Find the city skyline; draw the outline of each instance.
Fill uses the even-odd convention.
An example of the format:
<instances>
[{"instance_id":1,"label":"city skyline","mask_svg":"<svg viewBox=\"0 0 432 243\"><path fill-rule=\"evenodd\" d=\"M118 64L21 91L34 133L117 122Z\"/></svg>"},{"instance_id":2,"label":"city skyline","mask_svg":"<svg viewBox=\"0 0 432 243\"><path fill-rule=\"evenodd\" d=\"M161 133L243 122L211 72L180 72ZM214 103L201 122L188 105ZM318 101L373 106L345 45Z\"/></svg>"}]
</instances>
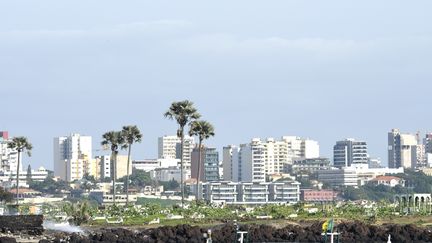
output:
<instances>
[{"instance_id":1,"label":"city skyline","mask_svg":"<svg viewBox=\"0 0 432 243\"><path fill-rule=\"evenodd\" d=\"M176 3L138 1L128 4L118 4L113 1L76 1L72 4L60 4L55 1L33 3L21 1L1 1L0 7L0 54L0 101L2 105L0 130L8 130L11 136L27 136L34 146L31 162L33 169L42 166L52 169L52 138L75 132L93 137L95 147L104 132L119 129L124 125L137 125L143 133L143 143L135 145L134 158L157 158L157 138L164 135L174 135L178 126L162 117L172 101L188 99L194 102L204 119L214 123L216 136L205 142L220 151L224 145L247 143L252 138L278 137L285 135L308 137L319 142L322 155L331 158L334 141L351 137L368 142L369 155L380 158L387 165L387 134L393 127L410 133L431 131L430 122L432 115L428 113L432 73L431 69L432 37L429 25L432 19L429 13L432 3L428 1L409 3L394 1L351 3L340 1L328 1L312 5L299 1L280 1L264 5L256 1L206 3L195 1Z\"/></svg>"}]
</instances>

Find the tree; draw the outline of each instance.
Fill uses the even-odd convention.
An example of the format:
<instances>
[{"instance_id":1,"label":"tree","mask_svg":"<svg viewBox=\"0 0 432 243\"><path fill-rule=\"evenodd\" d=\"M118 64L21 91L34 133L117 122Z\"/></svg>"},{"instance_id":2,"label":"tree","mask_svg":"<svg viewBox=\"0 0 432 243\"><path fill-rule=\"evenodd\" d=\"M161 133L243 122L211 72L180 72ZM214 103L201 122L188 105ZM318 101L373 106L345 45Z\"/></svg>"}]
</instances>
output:
<instances>
[{"instance_id":1,"label":"tree","mask_svg":"<svg viewBox=\"0 0 432 243\"><path fill-rule=\"evenodd\" d=\"M11 202L13 199L13 194L3 189L5 188L1 187L0 188L0 201L5 202Z\"/></svg>"},{"instance_id":2,"label":"tree","mask_svg":"<svg viewBox=\"0 0 432 243\"><path fill-rule=\"evenodd\" d=\"M17 206L19 203L19 197L18 199L19 191L19 171L21 159L21 153L25 151L29 157L30 155L31 157L32 144L28 141L26 137L14 137L11 142L8 143L8 148L17 150L18 154L16 181L16 200Z\"/></svg>"},{"instance_id":3,"label":"tree","mask_svg":"<svg viewBox=\"0 0 432 243\"><path fill-rule=\"evenodd\" d=\"M131 150L132 144L141 142L142 136L141 132L140 131L137 126L123 126L122 133L122 135L124 140L124 144L122 146L123 149L128 149L127 171L126 180L126 206L128 206L129 200L129 170L130 166Z\"/></svg>"},{"instance_id":4,"label":"tree","mask_svg":"<svg viewBox=\"0 0 432 243\"><path fill-rule=\"evenodd\" d=\"M101 143L104 146L110 146L111 152L112 175L111 175L113 183L113 204L115 204L116 194L116 185L115 187L116 179L116 171L117 157L119 149L119 148L123 143L124 145L124 137L123 137L121 132L119 131L109 131L111 132L107 132L102 136L103 140Z\"/></svg>"},{"instance_id":5,"label":"tree","mask_svg":"<svg viewBox=\"0 0 432 243\"><path fill-rule=\"evenodd\" d=\"M198 136L198 138L199 142L198 147L199 152L197 169L196 194L196 201L198 201L199 197L199 184L201 172L202 154L203 144L202 144L204 140L210 138L210 137L215 135L214 130L214 128L212 124L206 121L193 121L190 128L189 133L190 136Z\"/></svg>"},{"instance_id":6,"label":"tree","mask_svg":"<svg viewBox=\"0 0 432 243\"><path fill-rule=\"evenodd\" d=\"M180 185L182 198L181 202L183 207L184 203L184 188L183 171L184 167L183 162L183 156L184 134L184 127L192 121L200 118L200 114L196 111L198 110L193 106L193 102L187 100L183 100L185 101L173 102L170 106L168 111L164 113L165 117L176 121L179 127L177 131L177 135L181 140L180 156L181 164L180 163L181 169L181 180Z\"/></svg>"}]
</instances>

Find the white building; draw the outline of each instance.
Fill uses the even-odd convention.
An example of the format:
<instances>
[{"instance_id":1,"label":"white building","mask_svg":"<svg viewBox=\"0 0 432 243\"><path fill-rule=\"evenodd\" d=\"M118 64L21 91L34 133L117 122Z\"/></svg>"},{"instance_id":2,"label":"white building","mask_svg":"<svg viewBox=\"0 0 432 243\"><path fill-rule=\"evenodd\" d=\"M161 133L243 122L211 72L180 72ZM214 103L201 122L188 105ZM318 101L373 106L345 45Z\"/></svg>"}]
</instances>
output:
<instances>
[{"instance_id":1,"label":"white building","mask_svg":"<svg viewBox=\"0 0 432 243\"><path fill-rule=\"evenodd\" d=\"M169 181L174 180L180 183L181 181L181 171L180 167L176 166L177 167L162 168L156 169L152 171L150 171L150 175L153 180L162 181ZM191 178L191 174L190 171L184 170L183 173L183 177L184 181Z\"/></svg>"},{"instance_id":2,"label":"white building","mask_svg":"<svg viewBox=\"0 0 432 243\"><path fill-rule=\"evenodd\" d=\"M11 140L9 139L8 134L7 132L0 132L0 170L7 171L17 171L18 154L18 150L8 148L8 144ZM22 164L23 164L21 159L20 167L19 170L22 170Z\"/></svg>"},{"instance_id":3,"label":"white building","mask_svg":"<svg viewBox=\"0 0 432 243\"><path fill-rule=\"evenodd\" d=\"M351 167L348 167L340 169L322 170L318 171L318 180L321 182L329 184L331 186L352 186L357 187L358 185L358 176L355 169Z\"/></svg>"},{"instance_id":4,"label":"white building","mask_svg":"<svg viewBox=\"0 0 432 243\"><path fill-rule=\"evenodd\" d=\"M295 203L299 201L300 197L300 183L293 181L277 182L273 183L265 182L241 182L222 181L218 182L207 182L202 184L203 188L203 198L207 201L211 203L237 204L248 205L258 205L276 203Z\"/></svg>"},{"instance_id":5,"label":"white building","mask_svg":"<svg viewBox=\"0 0 432 243\"><path fill-rule=\"evenodd\" d=\"M181 139L176 136L164 136L158 138L158 159L181 159L181 152L180 148L181 144ZM190 170L191 166L191 155L192 151L195 146L195 142L194 138L189 136L185 136L184 140L183 149L183 161L184 169ZM180 165L180 161L179 163L178 165Z\"/></svg>"},{"instance_id":6,"label":"white building","mask_svg":"<svg viewBox=\"0 0 432 243\"><path fill-rule=\"evenodd\" d=\"M16 171L0 171L0 183L2 187L8 188L16 186ZM30 177L32 181L36 181L40 182L45 180L48 175L48 171L43 167L41 167L37 170L31 170L31 172ZM19 183L20 187L28 187L27 180L27 171L20 171L19 174Z\"/></svg>"},{"instance_id":7,"label":"white building","mask_svg":"<svg viewBox=\"0 0 432 243\"><path fill-rule=\"evenodd\" d=\"M92 158L92 138L89 136L82 136L79 134L71 134L71 135L62 137L58 137L54 138L54 147L53 151L54 163L54 174L59 177L63 180L70 181L82 179L85 173L94 174L94 172L89 171L85 171L85 168L91 168L90 166L86 166Z\"/></svg>"}]
</instances>

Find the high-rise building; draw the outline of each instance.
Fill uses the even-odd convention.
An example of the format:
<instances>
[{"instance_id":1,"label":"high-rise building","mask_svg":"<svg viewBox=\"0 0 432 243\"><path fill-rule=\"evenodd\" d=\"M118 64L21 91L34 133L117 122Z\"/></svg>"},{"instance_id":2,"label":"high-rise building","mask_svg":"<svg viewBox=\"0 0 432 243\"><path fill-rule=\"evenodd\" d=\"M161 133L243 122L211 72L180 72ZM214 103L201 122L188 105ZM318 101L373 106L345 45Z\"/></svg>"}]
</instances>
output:
<instances>
[{"instance_id":1,"label":"high-rise building","mask_svg":"<svg viewBox=\"0 0 432 243\"><path fill-rule=\"evenodd\" d=\"M181 159L181 152L180 148L181 144L181 139L176 136L164 136L158 138L158 159ZM190 170L191 166L191 155L192 151L195 146L195 142L194 138L189 136L185 136L184 140L183 149L183 165L186 170Z\"/></svg>"},{"instance_id":2,"label":"high-rise building","mask_svg":"<svg viewBox=\"0 0 432 243\"><path fill-rule=\"evenodd\" d=\"M241 144L238 150L232 150L232 167L233 181L238 182L265 182L266 178L265 169L264 146L259 138L255 138L248 144Z\"/></svg>"},{"instance_id":3,"label":"high-rise building","mask_svg":"<svg viewBox=\"0 0 432 243\"><path fill-rule=\"evenodd\" d=\"M319 146L317 141L302 138L294 136L283 136L281 140L276 140L272 138L268 138L263 144L265 148L264 150L265 160L265 170L267 175L278 173L283 173L284 167L288 164L292 164L294 160L299 159L310 159L319 157Z\"/></svg>"},{"instance_id":4,"label":"high-rise building","mask_svg":"<svg viewBox=\"0 0 432 243\"><path fill-rule=\"evenodd\" d=\"M223 157L222 161L223 173L223 180L228 181L233 181L233 155L232 157L233 151L238 151L238 147L237 147L233 145L229 145L224 147L223 148Z\"/></svg>"},{"instance_id":5,"label":"high-rise building","mask_svg":"<svg viewBox=\"0 0 432 243\"><path fill-rule=\"evenodd\" d=\"M411 134L407 134L401 133L399 129L392 129L392 131L388 133L388 164L390 168L396 168L400 167L409 168L415 168L417 161L417 139L415 135Z\"/></svg>"},{"instance_id":6,"label":"high-rise building","mask_svg":"<svg viewBox=\"0 0 432 243\"><path fill-rule=\"evenodd\" d=\"M337 141L333 148L334 158L333 156L334 167L340 168L345 167L368 167L368 160L367 143L363 141L357 141L354 139L346 139L342 141Z\"/></svg>"},{"instance_id":7,"label":"high-rise building","mask_svg":"<svg viewBox=\"0 0 432 243\"><path fill-rule=\"evenodd\" d=\"M203 148L201 157L200 176L200 181L204 182L215 181L219 181L219 154L216 148L209 148L205 147L207 148ZM199 155L199 149L195 148L192 153L191 176L191 178L197 178L198 167Z\"/></svg>"},{"instance_id":8,"label":"high-rise building","mask_svg":"<svg viewBox=\"0 0 432 243\"><path fill-rule=\"evenodd\" d=\"M87 170L92 167L88 165L92 159L92 138L89 136L82 136L79 134L71 134L71 135L62 137L58 137L54 138L54 174L64 180L68 181L72 181L82 179L85 173L90 173L92 172Z\"/></svg>"},{"instance_id":9,"label":"high-rise building","mask_svg":"<svg viewBox=\"0 0 432 243\"><path fill-rule=\"evenodd\" d=\"M9 137L8 132L4 131L0 131L0 170L5 171L12 171L16 172L17 168L18 156L18 152L17 150L8 148L8 144L10 141ZM20 167L19 170L22 171L22 164L24 163L20 163Z\"/></svg>"},{"instance_id":10,"label":"high-rise building","mask_svg":"<svg viewBox=\"0 0 432 243\"><path fill-rule=\"evenodd\" d=\"M428 133L428 135L427 133L423 141L423 142L425 146L425 153L432 153L432 133Z\"/></svg>"}]
</instances>

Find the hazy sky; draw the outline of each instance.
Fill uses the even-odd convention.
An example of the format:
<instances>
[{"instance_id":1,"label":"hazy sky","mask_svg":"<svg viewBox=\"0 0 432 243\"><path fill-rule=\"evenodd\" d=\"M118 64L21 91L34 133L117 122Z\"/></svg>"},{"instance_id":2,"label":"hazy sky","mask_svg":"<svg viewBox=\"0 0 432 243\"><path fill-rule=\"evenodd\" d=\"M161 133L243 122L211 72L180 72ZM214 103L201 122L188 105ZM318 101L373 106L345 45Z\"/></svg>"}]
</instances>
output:
<instances>
[{"instance_id":1,"label":"hazy sky","mask_svg":"<svg viewBox=\"0 0 432 243\"><path fill-rule=\"evenodd\" d=\"M163 115L172 101L187 99L193 100L204 118L212 122L216 129L216 136L206 143L221 149L223 145L249 142L252 137L279 137L283 135L295 135L319 140L322 155L331 157L335 140L351 137L368 141L370 155L380 157L387 163L387 131L396 127L408 132L432 130L431 96L432 58L432 1L291 1L287 0L275 1L110 1L106 0L42 1L0 0L0 130L8 130L12 136L26 135L34 145L32 164L53 168L52 138L74 132L93 136L95 149L99 149L100 137L105 132L129 124L137 124L144 134L144 142L134 147L136 159L155 158L157 154L157 137L166 134L175 134L175 122L164 119Z\"/></svg>"}]
</instances>

